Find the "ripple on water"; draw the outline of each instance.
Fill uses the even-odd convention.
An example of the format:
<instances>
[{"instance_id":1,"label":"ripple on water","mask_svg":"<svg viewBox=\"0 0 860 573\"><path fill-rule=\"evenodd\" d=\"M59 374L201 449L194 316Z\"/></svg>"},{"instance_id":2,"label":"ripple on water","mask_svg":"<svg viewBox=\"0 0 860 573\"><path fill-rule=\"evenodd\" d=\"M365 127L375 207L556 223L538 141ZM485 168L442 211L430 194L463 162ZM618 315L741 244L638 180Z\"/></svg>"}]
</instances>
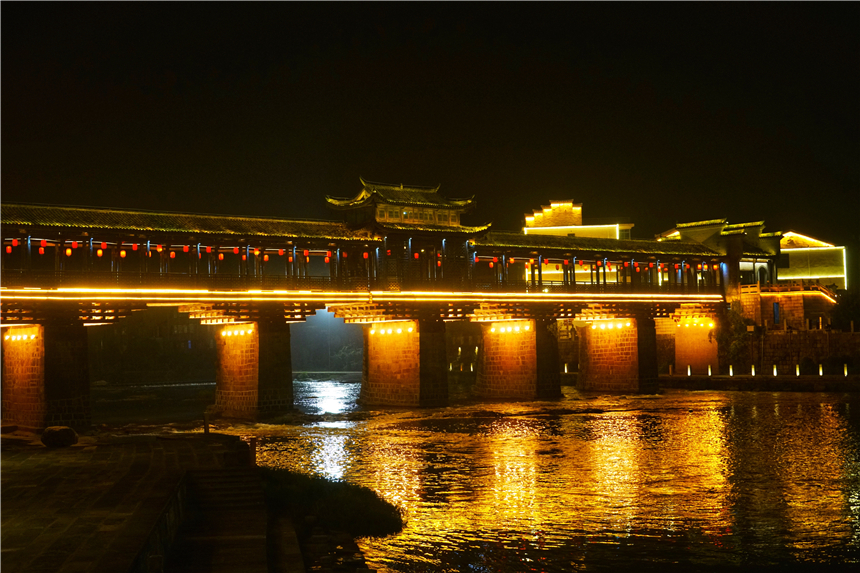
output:
<instances>
[{"instance_id":1,"label":"ripple on water","mask_svg":"<svg viewBox=\"0 0 860 573\"><path fill-rule=\"evenodd\" d=\"M260 463L343 479L373 488L406 511L407 526L399 535L360 541L369 563L381 571L567 571L584 568L610 570L635 562L644 570L741 569L770 564L855 563L860 549L860 471L858 404L852 394L672 393L654 397L602 397L586 400L569 391L563 401L552 403L474 404L419 411L375 411L360 420L323 422L310 426L284 426L276 433L261 428ZM308 387L321 410L325 395L342 395L342 388L326 389L324 382Z\"/></svg>"}]
</instances>

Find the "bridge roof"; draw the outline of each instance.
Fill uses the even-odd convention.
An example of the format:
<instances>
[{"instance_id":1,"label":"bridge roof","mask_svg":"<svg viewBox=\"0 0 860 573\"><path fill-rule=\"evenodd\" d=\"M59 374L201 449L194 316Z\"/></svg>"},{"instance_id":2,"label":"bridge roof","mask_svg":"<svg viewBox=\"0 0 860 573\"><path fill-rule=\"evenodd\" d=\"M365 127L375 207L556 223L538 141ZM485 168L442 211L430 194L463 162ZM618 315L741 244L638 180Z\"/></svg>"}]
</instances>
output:
<instances>
[{"instance_id":1,"label":"bridge roof","mask_svg":"<svg viewBox=\"0 0 860 573\"><path fill-rule=\"evenodd\" d=\"M344 223L327 221L294 220L273 218L163 212L29 204L3 203L0 209L0 221L3 225L66 229L125 231L138 232L168 232L213 235L331 239L345 239L368 240L373 238L370 231L349 229Z\"/></svg>"},{"instance_id":2,"label":"bridge roof","mask_svg":"<svg viewBox=\"0 0 860 573\"><path fill-rule=\"evenodd\" d=\"M622 255L667 256L697 256L706 257L719 256L719 254L700 243L677 241L627 240L602 238L580 237L567 237L548 235L526 235L517 233L497 232L488 232L485 237L476 239L476 244L482 246L529 249L548 248L571 251L587 251Z\"/></svg>"},{"instance_id":3,"label":"bridge roof","mask_svg":"<svg viewBox=\"0 0 860 573\"><path fill-rule=\"evenodd\" d=\"M381 203L408 206L423 206L452 209L464 209L470 207L474 200L474 196L462 199L448 199L438 193L439 185L434 187L410 185L406 186L402 184L397 185L391 184L368 182L360 179L363 185L362 191L355 197L351 199L326 196L326 200L334 208L354 208L373 203Z\"/></svg>"}]
</instances>

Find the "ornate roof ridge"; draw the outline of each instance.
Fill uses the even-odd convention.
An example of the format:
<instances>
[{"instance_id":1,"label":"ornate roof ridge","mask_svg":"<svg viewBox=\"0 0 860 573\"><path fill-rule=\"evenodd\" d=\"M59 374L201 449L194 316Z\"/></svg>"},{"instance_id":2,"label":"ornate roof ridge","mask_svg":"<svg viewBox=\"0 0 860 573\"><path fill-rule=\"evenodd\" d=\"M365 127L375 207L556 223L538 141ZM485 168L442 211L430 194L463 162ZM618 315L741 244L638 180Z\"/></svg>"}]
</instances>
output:
<instances>
[{"instance_id":1,"label":"ornate roof ridge","mask_svg":"<svg viewBox=\"0 0 860 573\"><path fill-rule=\"evenodd\" d=\"M684 223L680 223L675 225L676 229L696 227L699 226L706 226L710 225L727 224L727 219L722 218L720 219L716 219L706 220Z\"/></svg>"}]
</instances>

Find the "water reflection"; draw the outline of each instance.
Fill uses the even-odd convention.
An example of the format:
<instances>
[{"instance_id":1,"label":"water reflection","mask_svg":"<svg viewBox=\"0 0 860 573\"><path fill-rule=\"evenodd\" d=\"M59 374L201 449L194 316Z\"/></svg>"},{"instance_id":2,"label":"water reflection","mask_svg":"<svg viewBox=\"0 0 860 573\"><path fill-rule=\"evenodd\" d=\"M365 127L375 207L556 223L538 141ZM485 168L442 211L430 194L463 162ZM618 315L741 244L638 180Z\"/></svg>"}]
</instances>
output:
<instances>
[{"instance_id":1,"label":"water reflection","mask_svg":"<svg viewBox=\"0 0 860 573\"><path fill-rule=\"evenodd\" d=\"M381 571L529 571L612 570L635 561L639 570L696 570L812 562L855 563L860 547L858 421L851 413L852 395L798 394L676 393L655 397L585 399L571 391L561 403L466 405L425 411L385 411L341 427L284 427L275 432L262 428L263 463L344 479L371 487L406 510L408 525L400 535L360 542L371 566ZM319 385L310 389L322 404L327 390Z\"/></svg>"}]
</instances>

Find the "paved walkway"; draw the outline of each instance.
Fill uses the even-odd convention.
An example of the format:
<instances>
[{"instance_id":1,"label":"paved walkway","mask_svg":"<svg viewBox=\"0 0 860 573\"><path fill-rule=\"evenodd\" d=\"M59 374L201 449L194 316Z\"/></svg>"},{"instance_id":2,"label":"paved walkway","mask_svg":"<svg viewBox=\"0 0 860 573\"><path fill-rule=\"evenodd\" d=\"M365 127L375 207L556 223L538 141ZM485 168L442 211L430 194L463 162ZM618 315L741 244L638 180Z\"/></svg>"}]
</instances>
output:
<instances>
[{"instance_id":1,"label":"paved walkway","mask_svg":"<svg viewBox=\"0 0 860 573\"><path fill-rule=\"evenodd\" d=\"M4 571L59 573L107 572L124 573L130 570L186 470L219 468L240 465L246 457L246 445L234 436L186 434L81 437L80 444L67 448L51 449L43 447L35 435L17 432L3 435L0 444L0 479L3 485L0 512L0 565ZM150 569L159 570L160 564L149 560Z\"/></svg>"}]
</instances>

